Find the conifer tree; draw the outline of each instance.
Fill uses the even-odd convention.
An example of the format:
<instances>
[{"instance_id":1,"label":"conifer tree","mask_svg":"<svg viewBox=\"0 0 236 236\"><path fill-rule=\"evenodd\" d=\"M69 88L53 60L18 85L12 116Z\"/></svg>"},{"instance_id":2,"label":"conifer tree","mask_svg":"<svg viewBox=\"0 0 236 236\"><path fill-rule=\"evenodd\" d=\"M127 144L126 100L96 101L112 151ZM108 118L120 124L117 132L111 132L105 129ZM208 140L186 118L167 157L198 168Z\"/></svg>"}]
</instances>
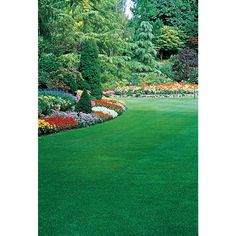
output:
<instances>
[{"instance_id":1,"label":"conifer tree","mask_svg":"<svg viewBox=\"0 0 236 236\"><path fill-rule=\"evenodd\" d=\"M98 48L94 40L86 40L84 44L82 50L80 63L79 68L83 78L87 83L87 87L91 92L91 96L97 99L101 99L102 95L101 78L101 73L100 62L98 56Z\"/></svg>"},{"instance_id":2,"label":"conifer tree","mask_svg":"<svg viewBox=\"0 0 236 236\"><path fill-rule=\"evenodd\" d=\"M155 62L155 57L156 53L153 42L152 41L154 38L154 36L152 32L153 27L152 26L149 22L145 21L142 21L139 28L137 31L136 49L135 49L134 53L139 62L143 63L150 66L154 64Z\"/></svg>"}]
</instances>

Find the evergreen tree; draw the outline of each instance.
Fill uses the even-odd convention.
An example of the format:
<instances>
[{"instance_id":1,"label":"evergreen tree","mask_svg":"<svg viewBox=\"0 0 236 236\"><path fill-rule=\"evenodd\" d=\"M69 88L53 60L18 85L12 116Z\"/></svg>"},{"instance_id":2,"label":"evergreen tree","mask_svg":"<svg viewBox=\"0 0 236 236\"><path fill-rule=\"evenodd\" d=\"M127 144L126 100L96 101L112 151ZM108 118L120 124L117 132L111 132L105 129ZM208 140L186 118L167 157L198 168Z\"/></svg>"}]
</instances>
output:
<instances>
[{"instance_id":1,"label":"evergreen tree","mask_svg":"<svg viewBox=\"0 0 236 236\"><path fill-rule=\"evenodd\" d=\"M152 29L153 29L152 25L148 22L146 21L142 21L144 22L141 22L140 26L137 31L136 49L135 49L134 53L139 62L146 64L144 65L150 65L148 66L154 65L156 52L153 44L152 41L154 39L154 35L152 33Z\"/></svg>"},{"instance_id":2,"label":"evergreen tree","mask_svg":"<svg viewBox=\"0 0 236 236\"><path fill-rule=\"evenodd\" d=\"M91 96L96 98L97 99L101 99L102 95L101 78L101 73L100 62L98 56L98 48L94 40L86 40L84 44L82 50L80 63L79 68L83 78L87 83L87 87L91 92Z\"/></svg>"},{"instance_id":3,"label":"evergreen tree","mask_svg":"<svg viewBox=\"0 0 236 236\"><path fill-rule=\"evenodd\" d=\"M86 89L84 89L80 99L78 103L76 105L75 110L78 112L90 113L92 112L91 101L88 93Z\"/></svg>"}]
</instances>

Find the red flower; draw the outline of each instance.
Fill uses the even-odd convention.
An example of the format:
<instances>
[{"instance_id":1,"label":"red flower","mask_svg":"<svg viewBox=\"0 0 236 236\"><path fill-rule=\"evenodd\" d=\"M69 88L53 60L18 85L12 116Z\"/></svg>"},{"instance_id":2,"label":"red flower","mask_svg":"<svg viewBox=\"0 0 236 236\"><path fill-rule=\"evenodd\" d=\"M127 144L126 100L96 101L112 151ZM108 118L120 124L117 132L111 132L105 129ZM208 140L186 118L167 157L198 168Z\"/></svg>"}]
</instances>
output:
<instances>
[{"instance_id":1,"label":"red flower","mask_svg":"<svg viewBox=\"0 0 236 236\"><path fill-rule=\"evenodd\" d=\"M78 125L78 121L75 118L67 116L57 116L53 117L49 117L42 119L52 125L54 125L58 128L61 129L65 129L75 127Z\"/></svg>"},{"instance_id":2,"label":"red flower","mask_svg":"<svg viewBox=\"0 0 236 236\"><path fill-rule=\"evenodd\" d=\"M123 107L120 106L116 104L102 100L92 100L94 101L96 105L101 105L113 107L123 110Z\"/></svg>"}]
</instances>

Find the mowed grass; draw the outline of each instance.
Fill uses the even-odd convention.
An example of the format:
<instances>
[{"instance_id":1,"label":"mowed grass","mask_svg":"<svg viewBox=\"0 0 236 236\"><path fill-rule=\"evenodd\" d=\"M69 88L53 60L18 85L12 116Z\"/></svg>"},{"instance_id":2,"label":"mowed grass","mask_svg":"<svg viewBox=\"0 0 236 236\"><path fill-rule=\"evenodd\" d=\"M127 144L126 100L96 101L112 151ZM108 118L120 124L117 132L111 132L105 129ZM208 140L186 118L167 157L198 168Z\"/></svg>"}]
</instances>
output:
<instances>
[{"instance_id":1,"label":"mowed grass","mask_svg":"<svg viewBox=\"0 0 236 236\"><path fill-rule=\"evenodd\" d=\"M197 236L197 186L198 130L197 99L188 98L170 99L155 99L133 98L126 100L129 110L118 118L108 122L87 128L68 131L39 138L39 236L45 236L193 236Z\"/></svg>"}]
</instances>

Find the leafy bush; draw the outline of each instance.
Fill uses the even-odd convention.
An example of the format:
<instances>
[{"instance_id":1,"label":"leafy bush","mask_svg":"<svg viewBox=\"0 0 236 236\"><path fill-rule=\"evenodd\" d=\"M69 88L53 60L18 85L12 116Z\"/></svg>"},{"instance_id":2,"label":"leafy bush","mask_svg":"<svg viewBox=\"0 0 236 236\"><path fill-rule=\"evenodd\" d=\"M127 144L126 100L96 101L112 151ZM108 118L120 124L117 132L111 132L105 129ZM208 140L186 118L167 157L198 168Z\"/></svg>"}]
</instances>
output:
<instances>
[{"instance_id":1,"label":"leafy bush","mask_svg":"<svg viewBox=\"0 0 236 236\"><path fill-rule=\"evenodd\" d=\"M172 58L174 57L172 57L168 60L164 60L158 63L158 68L162 74L163 75L168 78L172 80L173 83L174 73L172 68L173 64L173 60Z\"/></svg>"},{"instance_id":2,"label":"leafy bush","mask_svg":"<svg viewBox=\"0 0 236 236\"><path fill-rule=\"evenodd\" d=\"M92 112L91 101L88 93L86 89L84 89L81 97L79 101L76 105L75 110L79 112L90 113Z\"/></svg>"},{"instance_id":3,"label":"leafy bush","mask_svg":"<svg viewBox=\"0 0 236 236\"><path fill-rule=\"evenodd\" d=\"M175 73L174 79L179 82L183 81L195 83L198 83L198 55L196 51L192 49L188 48L184 48L186 49L181 50L179 54L175 57L174 61L173 70Z\"/></svg>"},{"instance_id":4,"label":"leafy bush","mask_svg":"<svg viewBox=\"0 0 236 236\"><path fill-rule=\"evenodd\" d=\"M39 88L44 89L43 88L64 90L73 94L77 91L78 88L84 85L84 82L80 73L77 69L78 65L78 56L72 53L70 54L61 55L60 57L56 57L54 54L50 53L48 54L42 53L39 60Z\"/></svg>"},{"instance_id":5,"label":"leafy bush","mask_svg":"<svg viewBox=\"0 0 236 236\"><path fill-rule=\"evenodd\" d=\"M42 71L49 73L55 71L57 71L61 66L61 64L57 57L52 53L48 53L50 54L43 53L39 59L39 70Z\"/></svg>"}]
</instances>

